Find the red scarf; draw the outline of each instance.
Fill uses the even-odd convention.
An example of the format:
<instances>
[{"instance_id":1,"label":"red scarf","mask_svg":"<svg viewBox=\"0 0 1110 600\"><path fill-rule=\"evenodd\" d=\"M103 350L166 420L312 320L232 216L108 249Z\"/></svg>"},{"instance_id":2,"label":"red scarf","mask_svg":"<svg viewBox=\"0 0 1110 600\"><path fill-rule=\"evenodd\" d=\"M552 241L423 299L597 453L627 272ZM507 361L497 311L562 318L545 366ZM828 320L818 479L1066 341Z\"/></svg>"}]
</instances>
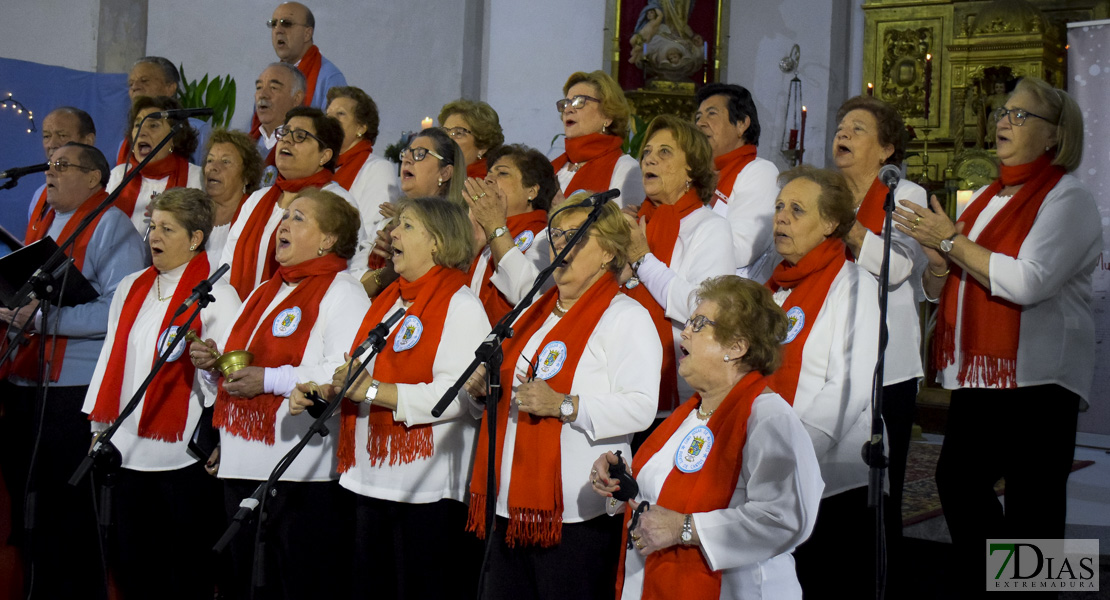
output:
<instances>
[{"instance_id":1,"label":"red scarf","mask_svg":"<svg viewBox=\"0 0 1110 600\"><path fill-rule=\"evenodd\" d=\"M505 534L508 547L523 545L556 546L561 540L563 502L560 436L564 423L556 418L542 418L519 412L508 493L509 524ZM620 289L614 277L604 274L571 308L545 336L531 362L543 366L559 359L557 351L547 348L553 342L563 342L566 354L562 366L545 382L559 394L570 394L576 369L593 330ZM503 470L501 462L513 388L516 384L516 359L550 314L558 299L558 288L552 288L533 304L514 324L515 335L504 343L505 360L501 371L502 391L497 418L496 474L499 480ZM479 538L485 538L485 521L487 460L474 460L467 530L476 533ZM474 456L483 457L488 455L488 413L485 413Z\"/></svg>"},{"instance_id":2,"label":"red scarf","mask_svg":"<svg viewBox=\"0 0 1110 600\"><path fill-rule=\"evenodd\" d=\"M669 267L677 239L681 220L704 205L695 191L689 190L673 205L656 205L650 198L642 203L639 215L647 218L647 241L652 254ZM663 351L663 358L658 405L658 411L673 410L681 401L678 395L677 376L677 360L674 347L674 335L671 322L662 306L658 303L644 285L625 290L626 294L641 303L651 314Z\"/></svg>"},{"instance_id":3,"label":"red scarf","mask_svg":"<svg viewBox=\"0 0 1110 600\"><path fill-rule=\"evenodd\" d=\"M138 436L169 442L182 441L189 410L189 403L193 387L195 368L189 360L180 360L180 354L177 359L168 360L152 381L146 392L138 429ZM93 410L89 415L89 420L104 423L112 423L118 418L122 401L125 360L134 323L159 273L153 266L143 272L133 283L124 302L112 343L111 355L115 359L108 361ZM162 334L168 331L173 313L170 309L181 305L200 281L208 277L210 267L206 252L200 252L188 263L169 302L155 304L150 310L160 310L164 313L151 361L153 366L162 350L172 342L176 332L162 339ZM197 323L198 335L202 333L202 326Z\"/></svg>"},{"instance_id":4,"label":"red scarf","mask_svg":"<svg viewBox=\"0 0 1110 600\"><path fill-rule=\"evenodd\" d=\"M42 226L40 222L46 217L46 211L50 209L47 203L47 188L44 186L43 190L36 202L32 211L28 226L25 233L25 244L30 244L33 236L37 235L38 227ZM44 227L43 232L49 228L49 222L52 222L53 217L51 215L50 219ZM40 239L46 234L35 237L34 239Z\"/></svg>"},{"instance_id":5,"label":"red scarf","mask_svg":"<svg viewBox=\"0 0 1110 600\"><path fill-rule=\"evenodd\" d=\"M313 99L322 62L322 56L316 45L312 45L306 52L296 66L306 78L306 88L302 106L310 106ZM252 122L249 134L253 140L257 142L261 136L259 129L261 125L256 113L252 113ZM280 116L284 119L284 115Z\"/></svg>"},{"instance_id":6,"label":"red scarf","mask_svg":"<svg viewBox=\"0 0 1110 600\"><path fill-rule=\"evenodd\" d=\"M316 173L306 178L288 180L279 175L274 185L267 189L247 218L243 231L235 247L229 281L239 294L240 299L245 300L253 290L257 281L268 281L277 271L279 266L274 257L276 245L275 236L270 234L268 241L264 239L266 226L284 192L298 192L307 187L322 188L332 181L332 172L326 169L322 169ZM259 256L265 241L267 261L260 273L256 273Z\"/></svg>"},{"instance_id":7,"label":"red scarf","mask_svg":"<svg viewBox=\"0 0 1110 600\"><path fill-rule=\"evenodd\" d=\"M657 505L685 514L701 513L728 508L741 473L748 424L753 402L767 387L767 379L757 372L750 372L738 382L704 425L713 433L713 446L701 469L687 474L673 466L664 483L657 501ZM720 596L722 572L711 570L698 547L675 545L650 554L645 560L642 600L680 598L715 600ZM633 476L638 475L642 467L667 443L693 410L699 407L702 398L696 393L660 425L637 451L633 463ZM626 553L622 552L618 569L616 597L620 599L624 580L624 564ZM627 538L627 524L632 514L632 508L626 508L622 538Z\"/></svg>"},{"instance_id":8,"label":"red scarf","mask_svg":"<svg viewBox=\"0 0 1110 600\"><path fill-rule=\"evenodd\" d=\"M736 179L742 170L757 157L757 146L750 144L746 144L714 159L715 167L718 171L719 175L714 195L710 205L715 207L718 201L727 203L731 195Z\"/></svg>"},{"instance_id":9,"label":"red scarf","mask_svg":"<svg viewBox=\"0 0 1110 600\"><path fill-rule=\"evenodd\" d=\"M827 238L793 266L785 261L776 266L766 286L773 291L784 289L793 290L781 306L787 313L792 334L784 344L783 362L774 374L767 377L769 386L793 405L797 389L804 348L814 322L823 306L833 281L847 260L845 255L846 245L838 238Z\"/></svg>"},{"instance_id":10,"label":"red scarf","mask_svg":"<svg viewBox=\"0 0 1110 600\"><path fill-rule=\"evenodd\" d=\"M130 134L125 136L117 154L117 165L126 164L132 154Z\"/></svg>"},{"instance_id":11,"label":"red scarf","mask_svg":"<svg viewBox=\"0 0 1110 600\"><path fill-rule=\"evenodd\" d=\"M468 165L467 166L467 178L475 178L484 179L488 173L488 165L486 159L478 159Z\"/></svg>"},{"instance_id":12,"label":"red scarf","mask_svg":"<svg viewBox=\"0 0 1110 600\"><path fill-rule=\"evenodd\" d=\"M321 301L338 272L346 270L347 262L331 252L323 256L292 266L278 268L276 275L259 287L246 302L228 337L224 351L245 349L255 355L251 365L257 367L298 366L301 362L311 331L318 316ZM285 399L281 396L263 393L251 398L231 397L220 382L213 414L213 426L247 440L261 440L270 446L274 444L276 415ZM296 288L269 313L264 312L285 283L299 282ZM291 333L280 336L273 333L281 327L296 327Z\"/></svg>"},{"instance_id":13,"label":"red scarf","mask_svg":"<svg viewBox=\"0 0 1110 600\"><path fill-rule=\"evenodd\" d=\"M580 165L567 187L561 191L567 196L577 190L605 191L609 189L616 164L623 153L621 149L622 139L616 136L598 133L594 133L574 138L566 138L565 143L566 152L552 161L553 168L556 174L569 162ZM636 199L626 199L627 202L635 202Z\"/></svg>"},{"instance_id":14,"label":"red scarf","mask_svg":"<svg viewBox=\"0 0 1110 600\"><path fill-rule=\"evenodd\" d=\"M351 186L358 175L362 167L372 152L372 144L365 139L361 139L340 155L337 160L335 175L333 180L345 189L350 190Z\"/></svg>"},{"instance_id":15,"label":"red scarf","mask_svg":"<svg viewBox=\"0 0 1110 600\"><path fill-rule=\"evenodd\" d=\"M876 177L863 200L857 210L856 219L866 228L876 235L881 235L885 217L884 205L889 190L888 186Z\"/></svg>"},{"instance_id":16,"label":"red scarf","mask_svg":"<svg viewBox=\"0 0 1110 600\"><path fill-rule=\"evenodd\" d=\"M38 333L29 333L27 345L19 350L11 362L10 373L29 380L38 379L39 357L39 348L42 343L42 335ZM52 208L43 213L44 198L40 198L40 203L32 215L25 234L25 243L29 245L46 237L57 212ZM81 221L92 212L108 195L102 188L88 198L74 212L58 236L60 247L71 237ZM60 376L68 337L61 335L56 336L48 335L46 343L45 358L51 362L50 381L57 382ZM102 211L84 230L71 246L69 251L74 265L78 270L82 269L89 243L100 221L107 211ZM6 341L3 345L6 351Z\"/></svg>"},{"instance_id":17,"label":"red scarf","mask_svg":"<svg viewBox=\"0 0 1110 600\"><path fill-rule=\"evenodd\" d=\"M172 153L165 158L148 164L142 169L139 176L131 180L116 198L114 205L131 218L138 207L136 205L144 178L155 181L169 177L165 189L181 187L187 187L190 163L185 158ZM132 169L138 165L138 161L133 157L128 161ZM143 205L142 210L147 208Z\"/></svg>"},{"instance_id":18,"label":"red scarf","mask_svg":"<svg viewBox=\"0 0 1110 600\"><path fill-rule=\"evenodd\" d=\"M534 210L529 212L508 217L507 222L510 235L514 238L514 242L523 254L527 250L547 224L547 213L542 210ZM494 270L492 255L487 263L482 278L479 295L491 323L496 323L508 312L513 308L513 304L509 303L491 281ZM474 282L478 260L477 256L472 263L468 273L469 281ZM525 231L530 232L530 236L520 237Z\"/></svg>"},{"instance_id":19,"label":"red scarf","mask_svg":"<svg viewBox=\"0 0 1110 600\"><path fill-rule=\"evenodd\" d=\"M466 285L466 275L459 270L436 265L413 283L400 278L385 289L375 299L363 320L351 349L352 353L375 326L393 312L398 299L412 302L403 321L388 337L383 352L376 357L372 373L375 379L396 384L432 383L433 368L451 300L457 291ZM404 464L431 457L434 452L432 424L409 427L394 420L393 411L377 406L370 406L367 449L371 466L385 463L388 458L389 465ZM359 409L357 404L347 401L342 404L340 437L338 447L338 472L345 472L355 464L355 430ZM415 333L417 337L410 347L404 347Z\"/></svg>"},{"instance_id":20,"label":"red scarf","mask_svg":"<svg viewBox=\"0 0 1110 600\"><path fill-rule=\"evenodd\" d=\"M1016 363L1022 307L991 295L990 291L974 278L967 278L961 298L959 289L963 271L955 262L951 262L951 272L941 293L934 345L934 363L939 370L955 362L955 328L958 310L962 305L961 338L961 359L958 376L959 385L974 385L981 381L993 387L1016 388ZM1014 167L1000 166L1000 179L993 181L962 214L959 221L965 223L964 232L970 232L980 214L1002 187L1016 185L1022 186L979 234L976 243L991 251L1013 257L1017 256L1049 191L1056 185L1065 173L1065 168L1051 164L1052 155L1044 154L1033 162Z\"/></svg>"}]
</instances>

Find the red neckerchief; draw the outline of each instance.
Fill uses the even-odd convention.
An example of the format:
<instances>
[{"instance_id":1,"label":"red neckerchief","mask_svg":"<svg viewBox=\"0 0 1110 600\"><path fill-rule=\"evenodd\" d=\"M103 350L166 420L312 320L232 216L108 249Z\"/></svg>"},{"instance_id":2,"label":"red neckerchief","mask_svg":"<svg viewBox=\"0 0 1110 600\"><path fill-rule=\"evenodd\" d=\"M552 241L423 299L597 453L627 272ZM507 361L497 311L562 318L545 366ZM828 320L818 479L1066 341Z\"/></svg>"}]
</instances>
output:
<instances>
[{"instance_id":1,"label":"red neckerchief","mask_svg":"<svg viewBox=\"0 0 1110 600\"><path fill-rule=\"evenodd\" d=\"M184 158L176 154L171 153L166 158L146 164L138 176L131 180L116 198L114 205L130 218L140 208L136 205L144 178L156 181L169 177L165 189L170 189L180 187L187 187L190 163ZM138 161L131 157L129 163L132 169L138 165ZM146 210L146 206L142 206L141 210Z\"/></svg>"},{"instance_id":2,"label":"red neckerchief","mask_svg":"<svg viewBox=\"0 0 1110 600\"><path fill-rule=\"evenodd\" d=\"M715 207L718 201L727 203L731 195L736 179L742 170L757 157L757 146L750 144L745 144L714 159L715 167L719 173L718 179L713 199L711 201L710 206Z\"/></svg>"},{"instance_id":3,"label":"red neckerchief","mask_svg":"<svg viewBox=\"0 0 1110 600\"><path fill-rule=\"evenodd\" d=\"M748 424L753 402L767 387L766 378L757 372L749 372L734 387L704 425L714 434L712 448L701 469L687 474L673 466L664 482L657 502L659 506L685 514L699 513L728 508L741 473ZM675 545L650 554L645 560L642 598L659 600L674 598L714 600L720 597L722 571L711 571L698 547ZM696 393L660 425L637 451L632 463L634 476L638 475L641 469L670 439L692 411L700 407L701 397ZM620 598L624 580L624 561L627 553L621 552L618 570L616 598ZM633 510L625 507L622 549L627 542L627 525Z\"/></svg>"},{"instance_id":4,"label":"red neckerchief","mask_svg":"<svg viewBox=\"0 0 1110 600\"><path fill-rule=\"evenodd\" d=\"M802 360L802 354L813 324L823 306L833 281L846 261L844 242L838 238L828 238L802 258L796 265L792 266L784 260L776 266L766 286L773 291L784 289L793 290L781 306L787 313L791 330L801 321L801 329L784 346L782 364L773 375L768 376L768 385L792 405L795 399Z\"/></svg>"},{"instance_id":5,"label":"red neckerchief","mask_svg":"<svg viewBox=\"0 0 1110 600\"><path fill-rule=\"evenodd\" d=\"M310 106L313 99L322 62L322 56L317 47L314 45L309 48L296 66L306 78L306 89L302 106ZM261 136L259 129L261 125L256 113L252 113L251 129L249 134L253 140L257 142Z\"/></svg>"},{"instance_id":6,"label":"red neckerchief","mask_svg":"<svg viewBox=\"0 0 1110 600\"><path fill-rule=\"evenodd\" d=\"M547 213L542 210L534 210L529 212L516 215L507 218L507 225L517 247L524 253L529 246L547 225ZM491 281L494 270L491 258L486 264L478 294L486 311L487 316L491 323L496 323L508 312L513 308L513 304L509 303ZM468 272L469 281L474 282L479 257L475 257ZM531 238L520 236L526 231L531 233Z\"/></svg>"},{"instance_id":7,"label":"red neckerchief","mask_svg":"<svg viewBox=\"0 0 1110 600\"><path fill-rule=\"evenodd\" d=\"M563 192L567 197L577 190L604 191L609 189L615 167L622 154L622 139L616 136L595 133L565 140L565 152L551 162L556 173L569 162L581 165ZM626 199L631 203L636 199Z\"/></svg>"},{"instance_id":8,"label":"red neckerchief","mask_svg":"<svg viewBox=\"0 0 1110 600\"><path fill-rule=\"evenodd\" d=\"M372 152L372 144L365 139L361 139L340 155L337 160L334 181L345 189L350 190L351 186L358 175L362 167Z\"/></svg>"},{"instance_id":9,"label":"red neckerchief","mask_svg":"<svg viewBox=\"0 0 1110 600\"><path fill-rule=\"evenodd\" d=\"M466 275L458 270L437 265L412 283L400 277L377 296L365 316L351 349L352 353L375 326L386 319L399 299L412 302L403 321L388 337L382 352L375 359L372 374L376 380L397 384L432 383L433 367L451 300L457 291L466 285ZM371 465L408 463L433 456L434 451L432 424L409 427L394 420L393 411L376 406L370 406L366 451ZM355 465L355 430L359 409L355 403L346 400L341 407L341 425L338 449L338 469L341 474Z\"/></svg>"},{"instance_id":10,"label":"red neckerchief","mask_svg":"<svg viewBox=\"0 0 1110 600\"><path fill-rule=\"evenodd\" d=\"M224 351L246 349L254 355L251 366L261 367L296 366L300 364L312 329L318 316L321 301L337 274L347 268L346 261L331 252L323 256L292 266L279 268L275 276L259 287L247 300L227 339ZM247 440L259 440L269 445L274 444L276 415L284 401L284 397L266 393L249 398L231 397L220 381L213 414L213 426ZM286 282L299 282L291 293L267 314L266 309ZM291 333L281 333L282 328L295 327Z\"/></svg>"},{"instance_id":11,"label":"red neckerchief","mask_svg":"<svg viewBox=\"0 0 1110 600\"><path fill-rule=\"evenodd\" d=\"M484 179L488 173L488 167L486 159L479 159L467 165L467 178L475 178Z\"/></svg>"},{"instance_id":12,"label":"red neckerchief","mask_svg":"<svg viewBox=\"0 0 1110 600\"><path fill-rule=\"evenodd\" d=\"M256 281L265 281L273 277L279 266L274 257L276 245L275 236L271 235L268 240L264 239L266 225L284 192L298 192L307 187L322 188L332 181L332 172L326 169L322 169L316 173L306 178L287 180L279 174L277 181L265 193L248 216L241 235L234 249L229 281L239 294L240 299L246 299L254 289ZM259 255L263 250L264 242L267 261L261 273L256 273Z\"/></svg>"},{"instance_id":13,"label":"red neckerchief","mask_svg":"<svg viewBox=\"0 0 1110 600\"><path fill-rule=\"evenodd\" d=\"M189 402L193 386L195 369L190 360L180 360L180 356L165 364L152 381L146 392L137 432L140 437L170 442L182 441L189 410ZM124 302L111 344L113 360L108 361L89 420L104 423L112 423L119 417L122 395L126 356L134 323L159 273L154 267L149 267L133 283ZM170 309L181 305L200 281L208 278L210 267L206 252L200 252L188 263L169 302L155 304L151 309L163 311L163 316L151 363L155 363L164 347L168 347L176 333L169 335L172 313ZM202 326L198 321L197 334L202 334Z\"/></svg>"},{"instance_id":14,"label":"red neckerchief","mask_svg":"<svg viewBox=\"0 0 1110 600\"><path fill-rule=\"evenodd\" d=\"M560 419L539 417L519 412L507 501L509 515L506 542L509 547L524 545L550 547L560 544L563 506L560 435L564 424ZM576 369L591 335L620 289L616 279L607 273L591 286L545 336L531 362L538 365L551 364L563 359L562 367L545 382L559 394L571 394ZM495 472L499 481L503 469L501 463L512 392L515 385L516 358L548 318L559 297L557 288L552 288L533 304L514 324L515 335L504 343L505 360L501 370L502 391L497 418L497 440ZM485 537L485 521L487 460L474 460L467 530L475 532L480 539ZM485 457L488 453L488 413L484 413L475 456ZM561 351L567 352L565 357L558 356Z\"/></svg>"},{"instance_id":15,"label":"red neckerchief","mask_svg":"<svg viewBox=\"0 0 1110 600\"><path fill-rule=\"evenodd\" d=\"M1016 365L1022 307L994 296L976 279L968 277L961 297L959 290L963 270L954 262L950 262L951 272L941 293L934 344L934 364L940 371L955 361L955 328L958 309L962 305L961 336L961 359L958 376L959 385L976 385L981 381L993 387L1016 388ZM1066 173L1064 168L1051 164L1052 155L1044 154L1033 162L1013 167L1000 165L1000 178L991 183L962 214L959 221L965 223L963 231L970 232L980 214L1003 187L1017 185L1021 187L977 237L976 243L986 249L1012 257L1017 256L1047 195Z\"/></svg>"}]
</instances>

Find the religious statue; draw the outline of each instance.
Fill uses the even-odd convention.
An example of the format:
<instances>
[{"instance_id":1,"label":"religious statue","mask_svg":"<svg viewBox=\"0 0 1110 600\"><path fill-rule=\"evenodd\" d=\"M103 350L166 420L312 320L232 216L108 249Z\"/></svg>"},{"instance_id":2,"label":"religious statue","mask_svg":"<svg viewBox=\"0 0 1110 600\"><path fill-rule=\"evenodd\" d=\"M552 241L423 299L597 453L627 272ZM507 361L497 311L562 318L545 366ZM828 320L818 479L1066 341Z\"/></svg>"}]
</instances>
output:
<instances>
[{"instance_id":1,"label":"religious statue","mask_svg":"<svg viewBox=\"0 0 1110 600\"><path fill-rule=\"evenodd\" d=\"M661 79L667 81L686 81L702 69L706 59L706 49L702 37L693 32L688 21L695 0L649 0L641 12L630 40L631 50L629 62L643 70L648 80Z\"/></svg>"}]
</instances>

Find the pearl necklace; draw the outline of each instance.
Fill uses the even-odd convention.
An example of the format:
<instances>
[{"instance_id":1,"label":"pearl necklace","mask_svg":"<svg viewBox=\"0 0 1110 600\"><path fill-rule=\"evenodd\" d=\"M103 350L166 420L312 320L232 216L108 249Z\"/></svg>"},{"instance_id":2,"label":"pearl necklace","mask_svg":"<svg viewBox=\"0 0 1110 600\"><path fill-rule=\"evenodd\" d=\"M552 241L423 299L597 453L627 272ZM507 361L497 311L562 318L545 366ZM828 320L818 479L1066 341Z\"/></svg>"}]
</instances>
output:
<instances>
[{"instance_id":1,"label":"pearl necklace","mask_svg":"<svg viewBox=\"0 0 1110 600\"><path fill-rule=\"evenodd\" d=\"M697 416L700 420L707 421L712 415L716 409L711 410L707 412L703 411L700 403L697 409Z\"/></svg>"},{"instance_id":2,"label":"pearl necklace","mask_svg":"<svg viewBox=\"0 0 1110 600\"><path fill-rule=\"evenodd\" d=\"M554 314L559 317L565 316L569 309L563 307L561 303L561 299L557 298L555 307L554 308Z\"/></svg>"},{"instance_id":3,"label":"pearl necklace","mask_svg":"<svg viewBox=\"0 0 1110 600\"><path fill-rule=\"evenodd\" d=\"M156 276L156 292L157 298L159 302L164 302L170 300L172 297L172 295L168 297L162 297L160 289L160 274Z\"/></svg>"}]
</instances>

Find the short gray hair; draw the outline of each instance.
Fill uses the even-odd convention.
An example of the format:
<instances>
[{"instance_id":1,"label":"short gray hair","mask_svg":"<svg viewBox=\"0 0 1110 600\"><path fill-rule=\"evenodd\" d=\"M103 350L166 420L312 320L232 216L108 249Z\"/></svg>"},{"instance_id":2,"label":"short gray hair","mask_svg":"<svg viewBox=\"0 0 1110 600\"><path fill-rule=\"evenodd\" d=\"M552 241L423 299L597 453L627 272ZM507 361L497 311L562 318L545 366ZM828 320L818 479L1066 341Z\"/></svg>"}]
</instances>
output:
<instances>
[{"instance_id":1,"label":"short gray hair","mask_svg":"<svg viewBox=\"0 0 1110 600\"><path fill-rule=\"evenodd\" d=\"M180 87L181 80L179 72L176 66L169 60L163 57L157 56L148 56L138 59L132 66L132 70L136 66L143 63L152 64L160 68L163 73L164 78L167 82L171 82Z\"/></svg>"},{"instance_id":2,"label":"short gray hair","mask_svg":"<svg viewBox=\"0 0 1110 600\"><path fill-rule=\"evenodd\" d=\"M272 68L280 68L287 71L293 79L293 86L289 93L294 94L298 92L306 92L307 88L307 82L303 73L294 65L282 62L272 62L263 71Z\"/></svg>"}]
</instances>

